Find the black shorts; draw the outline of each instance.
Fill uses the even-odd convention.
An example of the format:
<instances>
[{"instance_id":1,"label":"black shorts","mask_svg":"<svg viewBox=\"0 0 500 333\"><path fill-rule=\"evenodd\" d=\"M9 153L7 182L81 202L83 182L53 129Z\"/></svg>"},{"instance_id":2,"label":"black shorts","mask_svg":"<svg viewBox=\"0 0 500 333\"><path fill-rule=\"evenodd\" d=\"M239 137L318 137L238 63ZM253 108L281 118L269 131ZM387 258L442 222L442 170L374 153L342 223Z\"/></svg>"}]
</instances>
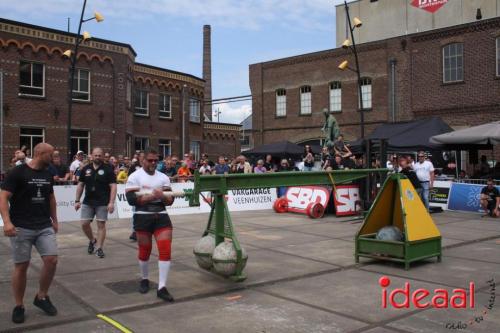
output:
<instances>
[{"instance_id":1,"label":"black shorts","mask_svg":"<svg viewBox=\"0 0 500 333\"><path fill-rule=\"evenodd\" d=\"M135 231L144 231L152 233L157 229L162 228L172 228L172 223L170 219L168 214L159 214L156 213L152 214L133 214L133 226Z\"/></svg>"},{"instance_id":2,"label":"black shorts","mask_svg":"<svg viewBox=\"0 0 500 333\"><path fill-rule=\"evenodd\" d=\"M492 211L491 212L495 210L496 206L496 200L489 200L487 206L488 211Z\"/></svg>"}]
</instances>

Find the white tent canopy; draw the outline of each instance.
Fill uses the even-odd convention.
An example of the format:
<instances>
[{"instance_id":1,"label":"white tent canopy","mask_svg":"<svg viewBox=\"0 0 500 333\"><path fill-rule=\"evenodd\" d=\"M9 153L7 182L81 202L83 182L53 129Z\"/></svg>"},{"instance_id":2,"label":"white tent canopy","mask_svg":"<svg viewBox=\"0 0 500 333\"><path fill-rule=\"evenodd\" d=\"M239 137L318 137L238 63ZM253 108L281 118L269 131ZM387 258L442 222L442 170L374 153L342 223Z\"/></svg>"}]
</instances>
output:
<instances>
[{"instance_id":1,"label":"white tent canopy","mask_svg":"<svg viewBox=\"0 0 500 333\"><path fill-rule=\"evenodd\" d=\"M490 144L494 145L500 143L500 121L493 122L451 132L434 136L430 138L429 142L436 144L450 144L454 145L479 144L477 145L486 144Z\"/></svg>"}]
</instances>

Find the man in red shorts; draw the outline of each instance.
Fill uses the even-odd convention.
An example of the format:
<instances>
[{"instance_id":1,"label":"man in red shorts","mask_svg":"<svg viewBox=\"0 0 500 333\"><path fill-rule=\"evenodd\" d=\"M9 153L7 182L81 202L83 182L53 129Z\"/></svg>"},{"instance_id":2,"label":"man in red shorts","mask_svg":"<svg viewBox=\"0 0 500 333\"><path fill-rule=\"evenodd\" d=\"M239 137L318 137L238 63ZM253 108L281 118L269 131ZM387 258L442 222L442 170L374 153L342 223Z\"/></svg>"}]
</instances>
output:
<instances>
[{"instance_id":1,"label":"man in red shorts","mask_svg":"<svg viewBox=\"0 0 500 333\"><path fill-rule=\"evenodd\" d=\"M171 205L174 200L172 197L166 197L163 192L171 190L169 178L164 174L156 170L157 164L159 160L158 153L151 149L146 151L144 160L141 168L129 176L126 185L126 197L129 204L136 207L133 217L134 232L136 232L139 251L138 258L142 277L139 289L140 293L147 293L149 290L149 276L148 263L152 248L152 240L153 234L156 241L159 255L158 267L159 273L157 297L169 302L174 302L173 298L166 288L167 279L170 267L172 232L172 224L165 207Z\"/></svg>"}]
</instances>

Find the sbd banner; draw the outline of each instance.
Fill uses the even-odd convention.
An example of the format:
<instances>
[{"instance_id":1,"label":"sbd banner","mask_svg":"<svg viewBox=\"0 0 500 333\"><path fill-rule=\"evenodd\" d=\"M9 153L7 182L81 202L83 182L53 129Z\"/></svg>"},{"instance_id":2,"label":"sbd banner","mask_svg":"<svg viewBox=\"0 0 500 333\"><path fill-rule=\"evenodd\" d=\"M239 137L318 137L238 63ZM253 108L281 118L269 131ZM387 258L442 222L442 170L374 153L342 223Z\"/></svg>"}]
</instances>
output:
<instances>
[{"instance_id":1,"label":"sbd banner","mask_svg":"<svg viewBox=\"0 0 500 333\"><path fill-rule=\"evenodd\" d=\"M288 211L298 213L306 214L307 208L311 203L320 203L323 207L327 207L330 198L331 188L327 187L319 186L302 186L300 187L289 187L286 192L285 196L289 204Z\"/></svg>"}]
</instances>

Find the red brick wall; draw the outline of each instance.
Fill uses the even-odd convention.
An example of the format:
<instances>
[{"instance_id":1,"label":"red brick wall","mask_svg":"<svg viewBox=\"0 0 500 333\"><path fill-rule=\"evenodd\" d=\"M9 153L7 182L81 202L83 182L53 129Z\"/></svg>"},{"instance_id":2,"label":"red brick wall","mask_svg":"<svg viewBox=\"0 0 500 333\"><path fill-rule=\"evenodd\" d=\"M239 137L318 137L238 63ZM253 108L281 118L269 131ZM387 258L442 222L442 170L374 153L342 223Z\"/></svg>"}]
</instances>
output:
<instances>
[{"instance_id":1,"label":"red brick wall","mask_svg":"<svg viewBox=\"0 0 500 333\"><path fill-rule=\"evenodd\" d=\"M500 119L500 78L495 76L495 39L500 37L500 17L466 25L363 44L358 47L361 75L372 78L372 97L373 109L365 113L365 135L382 122L391 121L390 98L390 61L395 60L396 121L400 121L439 115L451 126L471 126ZM339 80L342 84L342 112L334 114L348 140L359 137L360 131L355 72L341 71L336 67L346 58L354 68L354 58L341 49L335 49L250 65L250 85L253 98L253 126L256 145L287 139L294 142L298 142L322 137L321 128L324 121L321 109L328 106L328 81ZM464 82L455 84L442 84L442 46L453 42L462 42L464 46ZM299 87L303 85L312 85L312 116L299 116ZM275 91L279 87L287 90L287 117L275 118L276 102Z\"/></svg>"},{"instance_id":2,"label":"red brick wall","mask_svg":"<svg viewBox=\"0 0 500 333\"><path fill-rule=\"evenodd\" d=\"M201 123L193 123L189 121L189 97L195 97L202 101L204 84L196 79L169 79L151 74L134 72L134 60L131 52L115 52L81 45L77 67L89 69L91 73L91 102L73 102L72 121L72 129L90 130L91 146L100 146L114 154L126 154L126 135L132 135L132 152L134 148L134 136L149 137L152 147L158 148L158 139L171 139L173 154L181 154L181 89L185 84L186 112L186 151L188 151L190 141L195 140L201 142L201 151L204 151L203 122L203 104L201 108ZM62 154L66 155L66 145L68 105L67 98L70 62L61 53L73 46L66 41L32 37L0 30L0 67L4 73L4 103L5 107L4 128L4 168L6 168L15 150L19 148L19 139L20 126L45 128L45 141L54 145ZM19 62L23 59L45 63L45 98L31 98L18 96L19 88ZM150 91L150 114L147 118L134 115L134 87ZM172 96L172 120L158 119L158 95L162 91ZM222 146L215 144L213 148L214 154L224 153L231 150L225 148L218 152L217 148ZM127 84L131 87L131 104L127 103ZM64 36L64 32L49 31L57 35ZM172 75L182 78L183 73L173 73ZM170 73L166 70L156 69L161 72ZM228 141L225 145L235 146ZM44 31L34 27L26 28Z\"/></svg>"}]
</instances>

